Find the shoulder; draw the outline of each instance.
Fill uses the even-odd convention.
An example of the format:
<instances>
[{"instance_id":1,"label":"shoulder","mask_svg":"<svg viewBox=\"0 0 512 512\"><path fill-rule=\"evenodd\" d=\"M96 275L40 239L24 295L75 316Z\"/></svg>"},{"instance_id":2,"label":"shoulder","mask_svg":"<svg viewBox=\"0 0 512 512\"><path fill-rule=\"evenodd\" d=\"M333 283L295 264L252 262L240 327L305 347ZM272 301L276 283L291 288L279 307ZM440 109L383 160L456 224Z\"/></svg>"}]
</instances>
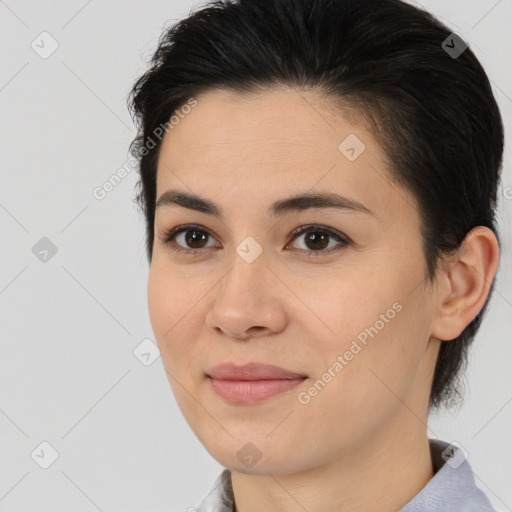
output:
<instances>
[{"instance_id":1,"label":"shoulder","mask_svg":"<svg viewBox=\"0 0 512 512\"><path fill-rule=\"evenodd\" d=\"M231 483L231 473L229 469L224 469L214 482L211 488L204 498L197 504L188 511L191 512L233 512L234 510L233 503L234 505L233 493Z\"/></svg>"},{"instance_id":2,"label":"shoulder","mask_svg":"<svg viewBox=\"0 0 512 512\"><path fill-rule=\"evenodd\" d=\"M430 449L435 475L422 490L408 503L399 512L443 512L447 510L451 512L496 512L485 493L476 485L473 471L467 459L464 451L456 445L438 439L429 439Z\"/></svg>"}]
</instances>

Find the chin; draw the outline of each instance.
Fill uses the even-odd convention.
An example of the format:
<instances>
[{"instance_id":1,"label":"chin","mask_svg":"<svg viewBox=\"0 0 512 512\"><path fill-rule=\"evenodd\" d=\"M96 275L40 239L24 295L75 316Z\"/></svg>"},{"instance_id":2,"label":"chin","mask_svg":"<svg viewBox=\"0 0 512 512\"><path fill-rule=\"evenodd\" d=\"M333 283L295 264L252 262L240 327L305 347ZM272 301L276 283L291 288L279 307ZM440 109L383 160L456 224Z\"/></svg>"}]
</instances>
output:
<instances>
[{"instance_id":1,"label":"chin","mask_svg":"<svg viewBox=\"0 0 512 512\"><path fill-rule=\"evenodd\" d=\"M290 455L294 450L285 448L278 438L269 438L260 442L252 442L247 435L241 440L233 439L226 434L226 443L221 445L213 440L203 444L212 457L225 468L243 474L268 476L268 474L277 476L293 473L299 470L302 464L297 458L300 454L294 453L295 457L291 458ZM306 464L303 469L307 469Z\"/></svg>"}]
</instances>

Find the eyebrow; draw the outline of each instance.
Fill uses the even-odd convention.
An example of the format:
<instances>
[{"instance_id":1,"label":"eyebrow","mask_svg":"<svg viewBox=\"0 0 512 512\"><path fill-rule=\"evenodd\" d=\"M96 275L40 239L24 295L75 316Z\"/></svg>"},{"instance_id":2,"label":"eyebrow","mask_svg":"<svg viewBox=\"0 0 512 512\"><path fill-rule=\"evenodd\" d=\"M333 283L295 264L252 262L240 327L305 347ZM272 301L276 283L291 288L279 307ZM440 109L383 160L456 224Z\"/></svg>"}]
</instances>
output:
<instances>
[{"instance_id":1,"label":"eyebrow","mask_svg":"<svg viewBox=\"0 0 512 512\"><path fill-rule=\"evenodd\" d=\"M291 212L299 212L314 208L335 208L349 211L360 212L372 215L376 215L360 202L340 195L335 193L307 193L276 201L267 210L268 215L274 217L282 216ZM193 194L172 190L168 190L160 196L155 205L155 210L164 206L172 206L176 205L223 219L224 219L223 209L209 200Z\"/></svg>"}]
</instances>

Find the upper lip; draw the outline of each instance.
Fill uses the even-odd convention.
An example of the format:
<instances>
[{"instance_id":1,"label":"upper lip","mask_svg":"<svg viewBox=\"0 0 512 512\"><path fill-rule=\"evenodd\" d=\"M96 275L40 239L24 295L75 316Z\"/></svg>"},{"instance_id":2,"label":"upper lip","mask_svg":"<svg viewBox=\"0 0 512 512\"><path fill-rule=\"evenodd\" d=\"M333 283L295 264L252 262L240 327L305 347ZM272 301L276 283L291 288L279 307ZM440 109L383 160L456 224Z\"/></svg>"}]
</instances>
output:
<instances>
[{"instance_id":1,"label":"upper lip","mask_svg":"<svg viewBox=\"0 0 512 512\"><path fill-rule=\"evenodd\" d=\"M206 372L208 376L215 379L228 380L252 380L291 379L306 378L306 375L293 372L273 365L251 362L240 366L233 363L227 362L215 366Z\"/></svg>"}]
</instances>

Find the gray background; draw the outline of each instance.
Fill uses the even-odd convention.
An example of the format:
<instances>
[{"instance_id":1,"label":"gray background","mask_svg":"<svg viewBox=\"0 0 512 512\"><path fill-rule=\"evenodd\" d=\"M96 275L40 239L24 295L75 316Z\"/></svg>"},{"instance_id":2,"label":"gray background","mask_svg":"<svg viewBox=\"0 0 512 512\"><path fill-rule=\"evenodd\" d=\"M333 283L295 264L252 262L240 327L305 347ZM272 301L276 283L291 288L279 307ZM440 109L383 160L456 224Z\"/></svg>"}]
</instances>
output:
<instances>
[{"instance_id":1,"label":"gray background","mask_svg":"<svg viewBox=\"0 0 512 512\"><path fill-rule=\"evenodd\" d=\"M136 133L124 103L131 84L144 70L163 27L187 15L200 2L182 1L124 2L85 0L41 2L0 1L1 70L0 75L1 182L0 193L0 511L184 511L204 497L222 469L194 436L177 407L159 357L147 367L132 353L144 339L153 338L147 310L146 287L148 266L145 258L143 220L133 202L135 176L134 170L101 201L91 194L127 161L129 144ZM480 487L487 493L498 511L512 510L512 409L511 338L512 292L510 267L512 191L511 156L512 85L511 44L512 0L424 0L420 5L436 14L468 42L488 72L505 121L507 137L503 182L500 189L500 226L503 244L497 287L490 309L473 347L467 379L470 386L463 409L431 418L429 436L460 443L467 450ZM58 250L41 261L32 250L46 236ZM48 469L40 468L51 452L40 452L43 440L53 445L59 457ZM51 40L39 35L46 30L58 44L56 52L44 59L30 46L35 39L39 52L51 50Z\"/></svg>"}]
</instances>

